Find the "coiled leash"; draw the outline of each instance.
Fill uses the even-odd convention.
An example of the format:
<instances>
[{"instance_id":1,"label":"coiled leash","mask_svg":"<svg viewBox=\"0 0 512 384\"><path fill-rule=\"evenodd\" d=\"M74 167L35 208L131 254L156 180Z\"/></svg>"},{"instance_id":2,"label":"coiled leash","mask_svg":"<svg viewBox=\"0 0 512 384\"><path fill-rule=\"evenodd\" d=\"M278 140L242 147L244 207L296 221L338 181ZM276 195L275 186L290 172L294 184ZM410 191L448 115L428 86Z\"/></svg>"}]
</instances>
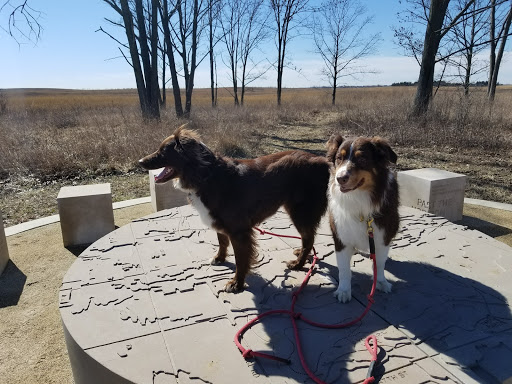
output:
<instances>
[{"instance_id":1,"label":"coiled leash","mask_svg":"<svg viewBox=\"0 0 512 384\"><path fill-rule=\"evenodd\" d=\"M245 359L260 357L290 364L291 360L261 352L253 351L242 346L241 341L243 334L255 324L267 316L276 315L288 315L293 325L294 334L298 355L302 366L304 370L313 381L318 384L327 384L315 376L308 366L305 360L300 341L298 328L296 322L299 319L313 326L330 329L346 328L359 322L369 311L374 302L373 297L375 293L377 277L374 236L372 224L374 220L370 215L367 220L367 231L369 239L370 257L373 263L373 269L374 273L371 291L367 297L368 301L366 308L360 316L353 320L342 324L325 324L316 322L309 319L299 312L295 312L295 305L299 295L308 283L318 259L315 248L313 246L313 261L301 285L292 295L292 301L290 309L286 309L270 310L259 315L250 321L237 332L234 338L235 343ZM367 384L374 383L373 371L377 358L378 347L375 335L369 335L365 341L365 347L372 356L366 379L362 383ZM301 239L297 236L275 234L255 227L255 229L262 235L266 234L279 237Z\"/></svg>"}]
</instances>

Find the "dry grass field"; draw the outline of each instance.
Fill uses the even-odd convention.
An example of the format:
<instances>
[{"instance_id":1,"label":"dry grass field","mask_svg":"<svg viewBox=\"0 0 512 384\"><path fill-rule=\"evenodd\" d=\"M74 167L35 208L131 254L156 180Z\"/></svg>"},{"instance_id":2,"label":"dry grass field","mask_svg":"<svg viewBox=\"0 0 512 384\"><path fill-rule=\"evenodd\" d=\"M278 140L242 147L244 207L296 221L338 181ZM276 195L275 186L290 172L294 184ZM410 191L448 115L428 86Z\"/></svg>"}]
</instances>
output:
<instances>
[{"instance_id":1,"label":"dry grass field","mask_svg":"<svg viewBox=\"0 0 512 384\"><path fill-rule=\"evenodd\" d=\"M379 135L388 139L399 155L398 169L435 167L469 175L466 196L476 198L512 203L512 158L512 87L499 87L494 105L486 102L484 90L475 88L469 98L464 98L459 88L441 88L436 96L433 107L425 117L414 119L409 118L409 110L415 91L413 87L340 88L336 107L330 104L330 89L283 89L283 106L276 107L275 89L254 88L247 91L244 107L235 108L229 91L220 89L218 106L212 109L208 89L195 89L190 126L200 132L205 143L221 153L237 157L251 157L286 149L299 148L322 154L326 140L334 131L347 135ZM149 195L147 176L137 165L137 159L156 149L161 140L186 121L177 119L172 109L172 93L168 93L168 109L163 112L161 122L146 122L141 119L135 90L87 91L37 89L33 90L3 90L0 95L0 208L7 226L56 213L56 196L61 186L91 183L111 182L114 201Z\"/></svg>"}]
</instances>

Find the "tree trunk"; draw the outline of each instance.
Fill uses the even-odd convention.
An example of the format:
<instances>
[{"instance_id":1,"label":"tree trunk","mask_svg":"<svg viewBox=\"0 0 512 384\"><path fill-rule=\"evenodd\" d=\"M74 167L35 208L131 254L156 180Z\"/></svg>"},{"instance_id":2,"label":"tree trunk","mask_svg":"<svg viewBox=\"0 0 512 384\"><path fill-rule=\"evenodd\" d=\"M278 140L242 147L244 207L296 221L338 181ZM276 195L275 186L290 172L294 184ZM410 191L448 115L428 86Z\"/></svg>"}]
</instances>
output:
<instances>
[{"instance_id":1,"label":"tree trunk","mask_svg":"<svg viewBox=\"0 0 512 384\"><path fill-rule=\"evenodd\" d=\"M148 37L147 37L144 12L142 0L135 0L136 14L136 18L139 34L138 38L140 50L140 54L142 61L144 74L145 84L146 104L145 108L146 112L145 117L154 118L160 118L157 92L158 88L155 89L155 76L157 80L156 82L158 86L157 62L152 63L151 59L154 53L151 51L151 58L148 43ZM153 12L152 10L151 22L153 22ZM153 37L157 40L157 35Z\"/></svg>"},{"instance_id":2,"label":"tree trunk","mask_svg":"<svg viewBox=\"0 0 512 384\"><path fill-rule=\"evenodd\" d=\"M158 72L158 14L159 0L152 0L151 21L151 72L149 92L151 93L151 106L150 104L152 118L160 119L160 96Z\"/></svg>"},{"instance_id":3,"label":"tree trunk","mask_svg":"<svg viewBox=\"0 0 512 384\"><path fill-rule=\"evenodd\" d=\"M234 104L235 106L239 106L238 90L237 71L237 64L232 54L231 60L231 64L232 82L233 88Z\"/></svg>"},{"instance_id":4,"label":"tree trunk","mask_svg":"<svg viewBox=\"0 0 512 384\"><path fill-rule=\"evenodd\" d=\"M335 61L333 71L334 72L333 77L333 81L332 100L332 105L334 106L336 102L336 98L337 82L337 71L338 67L337 62L338 64L337 57L338 53L336 50ZM336 47L337 48L338 48L337 44Z\"/></svg>"},{"instance_id":5,"label":"tree trunk","mask_svg":"<svg viewBox=\"0 0 512 384\"><path fill-rule=\"evenodd\" d=\"M162 91L161 106L162 108L166 108L166 49L165 38L163 42L162 57Z\"/></svg>"},{"instance_id":6,"label":"tree trunk","mask_svg":"<svg viewBox=\"0 0 512 384\"><path fill-rule=\"evenodd\" d=\"M187 77L187 72L185 69L186 87L186 99L184 116L188 118L190 116L192 104L192 96L194 84L194 79L197 62L197 35L198 29L199 7L198 0L194 0L193 22L192 35L191 48L192 50L190 66L190 72ZM183 51L186 52L186 50Z\"/></svg>"},{"instance_id":7,"label":"tree trunk","mask_svg":"<svg viewBox=\"0 0 512 384\"><path fill-rule=\"evenodd\" d=\"M495 29L495 0L490 0L490 24L489 28L490 36L490 48L489 67L488 90L488 96L491 100L490 93L491 95L491 87L494 70L495 66L496 58L496 52Z\"/></svg>"},{"instance_id":8,"label":"tree trunk","mask_svg":"<svg viewBox=\"0 0 512 384\"><path fill-rule=\"evenodd\" d=\"M245 86L246 77L246 73L248 56L247 55L243 57L242 67L242 71L241 90L241 96L240 103L243 107L244 103L245 92L246 84Z\"/></svg>"},{"instance_id":9,"label":"tree trunk","mask_svg":"<svg viewBox=\"0 0 512 384\"><path fill-rule=\"evenodd\" d=\"M432 0L430 5L429 22L426 29L421 65L416 94L412 113L416 116L423 115L428 109L432 96L436 57L441 37L441 31L448 6L449 0Z\"/></svg>"},{"instance_id":10,"label":"tree trunk","mask_svg":"<svg viewBox=\"0 0 512 384\"><path fill-rule=\"evenodd\" d=\"M184 115L181 98L181 92L178 80L175 60L174 59L174 55L173 46L170 37L169 19L168 0L163 0L163 8L161 17L163 26L165 43L166 47L166 51L169 62L169 66L171 74L171 78L173 93L176 114L178 118Z\"/></svg>"},{"instance_id":11,"label":"tree trunk","mask_svg":"<svg viewBox=\"0 0 512 384\"><path fill-rule=\"evenodd\" d=\"M283 68L282 64L284 55L282 51L282 45L284 44L280 39L278 50L279 50L278 54L277 83L277 102L278 106L281 106L282 80Z\"/></svg>"},{"instance_id":12,"label":"tree trunk","mask_svg":"<svg viewBox=\"0 0 512 384\"><path fill-rule=\"evenodd\" d=\"M492 75L492 79L490 84L490 88L488 97L490 101L494 101L497 83L499 70L506 43L510 28L512 20L512 5L504 23L504 27L502 31L500 46L498 53L496 57L496 61L494 66L494 70Z\"/></svg>"},{"instance_id":13,"label":"tree trunk","mask_svg":"<svg viewBox=\"0 0 512 384\"><path fill-rule=\"evenodd\" d=\"M470 43L467 49L466 54L467 62L465 74L464 85L464 94L466 97L469 96L470 81L473 61L474 46L475 42L476 18L476 13L475 15L476 7L476 3L474 3L473 8L472 21L471 30Z\"/></svg>"},{"instance_id":14,"label":"tree trunk","mask_svg":"<svg viewBox=\"0 0 512 384\"><path fill-rule=\"evenodd\" d=\"M134 30L133 17L128 4L128 0L120 0L122 15L129 48L132 65L134 72L141 110L144 117L147 117L148 112L147 109L147 103L144 79L140 62L137 44Z\"/></svg>"},{"instance_id":15,"label":"tree trunk","mask_svg":"<svg viewBox=\"0 0 512 384\"><path fill-rule=\"evenodd\" d=\"M215 90L214 75L214 68L213 45L213 38L214 40L213 31L213 9L212 5L213 1L211 0L209 2L209 46L210 71L211 98L212 107L215 108L216 106Z\"/></svg>"}]
</instances>

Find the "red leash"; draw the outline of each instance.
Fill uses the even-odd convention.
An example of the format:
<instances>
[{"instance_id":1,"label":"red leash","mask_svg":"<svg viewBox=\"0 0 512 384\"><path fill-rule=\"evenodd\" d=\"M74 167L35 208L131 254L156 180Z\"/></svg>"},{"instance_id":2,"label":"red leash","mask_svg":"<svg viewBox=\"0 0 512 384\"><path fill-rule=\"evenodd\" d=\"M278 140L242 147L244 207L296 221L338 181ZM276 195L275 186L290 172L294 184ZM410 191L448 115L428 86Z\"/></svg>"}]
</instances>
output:
<instances>
[{"instance_id":1,"label":"red leash","mask_svg":"<svg viewBox=\"0 0 512 384\"><path fill-rule=\"evenodd\" d=\"M296 320L299 319L311 325L318 327L332 329L336 329L348 327L360 321L369 311L374 302L373 298L375 291L377 280L376 268L375 249L373 238L373 231L371 227L371 223L369 220L368 225L368 231L370 246L370 258L372 259L374 272L372 288L370 293L367 297L368 303L364 311L358 318L346 323L333 325L320 323L308 319L294 309L298 296L308 283L318 259L316 252L313 246L313 261L300 287L292 295L292 301L290 309L270 310L259 315L250 321L237 332L234 339L235 343L245 359L256 357L265 358L285 363L290 364L290 360L265 353L259 352L244 348L241 343L241 339L244 333L254 325L265 317L278 314L285 314L289 316L292 322L297 349L300 361L304 370L313 381L318 384L327 384L317 378L309 368L305 360L300 342L299 334ZM372 375L373 368L377 360L377 338L373 335L369 335L365 341L365 346L372 356L367 376L363 383L366 384L374 383L375 379ZM298 236L280 235L256 228L254 228L262 234L268 234L273 236L300 239ZM372 346L368 343L372 340Z\"/></svg>"}]
</instances>

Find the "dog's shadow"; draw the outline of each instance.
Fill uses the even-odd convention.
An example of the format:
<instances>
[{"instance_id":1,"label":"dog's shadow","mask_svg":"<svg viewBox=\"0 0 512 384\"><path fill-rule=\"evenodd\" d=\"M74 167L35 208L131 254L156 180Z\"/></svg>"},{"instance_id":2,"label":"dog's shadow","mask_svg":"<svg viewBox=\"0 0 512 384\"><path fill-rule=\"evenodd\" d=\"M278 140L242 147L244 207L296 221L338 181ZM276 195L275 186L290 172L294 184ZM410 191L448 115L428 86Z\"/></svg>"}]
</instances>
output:
<instances>
[{"instance_id":1,"label":"dog's shadow","mask_svg":"<svg viewBox=\"0 0 512 384\"><path fill-rule=\"evenodd\" d=\"M376 333L379 345L378 363L373 372L378 382L386 373L397 371L410 383L435 381L440 371L429 372L429 361L436 358L445 368L457 366L455 370L464 372L478 382L494 383L497 378L509 379L512 374L512 316L507 300L502 294L478 281L462 277L439 267L424 263L387 259L386 274L393 277L393 292L389 294L377 292L372 310L363 320L348 328L340 329L319 329L297 320L303 353L309 367L318 378L327 383L350 383L365 377L371 358L361 341L368 335ZM337 268L320 260L318 271L299 296L295 310L317 322L342 323L358 317L366 305L372 281L369 274L353 272L352 285L352 302L345 304L338 303L332 295L336 286L328 281L328 277L337 276ZM272 316L264 319L245 335L246 342L255 350L261 349L292 361L289 365L261 358L257 359L254 368L256 373L269 377L280 376L300 382L311 382L301 366L294 338L292 323L288 316ZM255 306L260 314L270 309L289 309L292 298L291 280L297 280L290 271L284 270L279 283L266 280L267 276L257 273L248 276L248 290L255 295ZM420 372L419 376L409 377L407 372ZM405 371L400 368L414 366Z\"/></svg>"}]
</instances>

